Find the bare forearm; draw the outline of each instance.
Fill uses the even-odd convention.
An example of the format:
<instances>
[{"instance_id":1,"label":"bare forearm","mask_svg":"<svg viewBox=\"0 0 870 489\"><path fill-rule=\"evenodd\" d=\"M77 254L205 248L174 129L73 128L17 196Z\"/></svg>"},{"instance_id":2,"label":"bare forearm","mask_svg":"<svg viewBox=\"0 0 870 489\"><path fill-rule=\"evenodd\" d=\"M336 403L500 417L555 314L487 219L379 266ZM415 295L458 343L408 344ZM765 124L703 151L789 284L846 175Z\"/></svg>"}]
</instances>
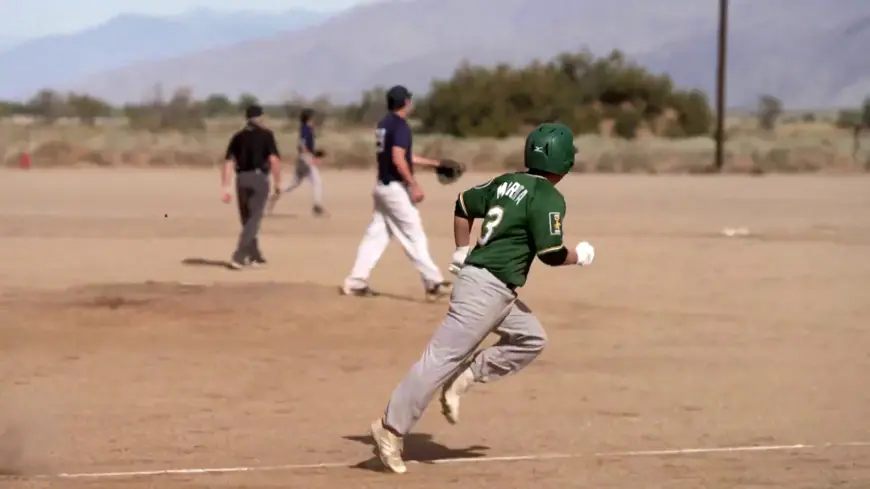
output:
<instances>
[{"instance_id":1,"label":"bare forearm","mask_svg":"<svg viewBox=\"0 0 870 489\"><path fill-rule=\"evenodd\" d=\"M437 167L441 164L436 160L426 158L416 154L412 154L412 160L415 165L425 166L432 167Z\"/></svg>"},{"instance_id":2,"label":"bare forearm","mask_svg":"<svg viewBox=\"0 0 870 489\"><path fill-rule=\"evenodd\" d=\"M280 186L281 180L281 163L280 159L275 156L271 156L269 159L270 167L270 173L272 174L275 187L276 186Z\"/></svg>"},{"instance_id":3,"label":"bare forearm","mask_svg":"<svg viewBox=\"0 0 870 489\"><path fill-rule=\"evenodd\" d=\"M453 227L454 231L454 240L456 248L470 246L470 237L473 219L458 216L454 216L454 223Z\"/></svg>"},{"instance_id":4,"label":"bare forearm","mask_svg":"<svg viewBox=\"0 0 870 489\"><path fill-rule=\"evenodd\" d=\"M567 251L567 255L564 261L561 266L575 265L579 262L579 257L576 250L568 248Z\"/></svg>"},{"instance_id":5,"label":"bare forearm","mask_svg":"<svg viewBox=\"0 0 870 489\"><path fill-rule=\"evenodd\" d=\"M394 164L399 174L407 185L411 186L415 184L414 178L407 163L404 159L394 159Z\"/></svg>"},{"instance_id":6,"label":"bare forearm","mask_svg":"<svg viewBox=\"0 0 870 489\"><path fill-rule=\"evenodd\" d=\"M234 163L230 159L222 165L221 172L221 186L226 189L230 186L230 182Z\"/></svg>"}]
</instances>

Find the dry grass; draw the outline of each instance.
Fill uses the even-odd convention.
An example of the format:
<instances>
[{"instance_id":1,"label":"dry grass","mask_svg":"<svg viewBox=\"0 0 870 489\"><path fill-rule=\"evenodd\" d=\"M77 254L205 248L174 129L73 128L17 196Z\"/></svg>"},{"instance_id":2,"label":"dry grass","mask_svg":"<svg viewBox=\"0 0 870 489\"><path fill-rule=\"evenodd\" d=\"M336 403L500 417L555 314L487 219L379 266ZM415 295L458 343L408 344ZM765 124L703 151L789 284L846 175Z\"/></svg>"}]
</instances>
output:
<instances>
[{"instance_id":1,"label":"dry grass","mask_svg":"<svg viewBox=\"0 0 870 489\"><path fill-rule=\"evenodd\" d=\"M117 122L92 128L69 124L43 126L0 123L0 161L7 166L17 166L22 152L30 152L34 167L66 167L78 165L114 167L203 167L217 164L222 157L227 139L238 126L236 122L210 121L207 130L192 134L136 132ZM726 170L733 173L862 172L870 170L870 141L864 141L856 153L851 133L835 128L827 121L782 124L775 134L760 132L749 119L729 120L729 141L726 148ZM670 140L654 137L644 137L631 141L599 136L582 136L578 141L580 161L578 171L609 173L698 173L708 170L713 162L714 142L709 138ZM501 140L463 139L421 134L416 137L416 150L433 157L451 157L467 162L473 170L490 171L519 168L522 164L522 139L518 137ZM321 130L320 145L331 153L328 164L337 168L363 168L372 165L372 139L369 130L356 128L346 129L328 127ZM295 146L295 130L279 128L279 147L289 154Z\"/></svg>"}]
</instances>

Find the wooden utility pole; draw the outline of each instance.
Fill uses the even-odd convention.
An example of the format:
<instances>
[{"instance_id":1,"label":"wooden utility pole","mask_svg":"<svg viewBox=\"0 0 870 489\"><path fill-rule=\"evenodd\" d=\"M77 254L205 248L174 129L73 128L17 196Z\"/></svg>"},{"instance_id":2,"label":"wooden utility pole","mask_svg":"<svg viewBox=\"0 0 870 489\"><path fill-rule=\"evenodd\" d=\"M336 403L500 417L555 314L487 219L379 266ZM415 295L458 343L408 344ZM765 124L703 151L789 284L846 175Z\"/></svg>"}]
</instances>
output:
<instances>
[{"instance_id":1,"label":"wooden utility pole","mask_svg":"<svg viewBox=\"0 0 870 489\"><path fill-rule=\"evenodd\" d=\"M719 19L718 42L717 67L716 94L716 104L717 108L716 119L716 143L715 166L717 171L722 171L724 163L725 125L726 84L727 46L728 12L729 0L719 0Z\"/></svg>"}]
</instances>

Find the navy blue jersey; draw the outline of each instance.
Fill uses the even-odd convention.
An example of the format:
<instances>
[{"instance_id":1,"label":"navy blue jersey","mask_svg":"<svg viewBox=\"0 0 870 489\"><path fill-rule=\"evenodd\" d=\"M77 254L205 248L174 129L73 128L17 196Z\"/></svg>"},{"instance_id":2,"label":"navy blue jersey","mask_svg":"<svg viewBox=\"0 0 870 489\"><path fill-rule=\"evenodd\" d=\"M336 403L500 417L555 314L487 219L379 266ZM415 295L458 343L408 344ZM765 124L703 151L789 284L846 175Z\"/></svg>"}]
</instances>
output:
<instances>
[{"instance_id":1,"label":"navy blue jersey","mask_svg":"<svg viewBox=\"0 0 870 489\"><path fill-rule=\"evenodd\" d=\"M300 128L298 145L297 147L300 154L305 150L309 153L314 153L315 149L315 137L313 128L307 124L303 124Z\"/></svg>"},{"instance_id":2,"label":"navy blue jersey","mask_svg":"<svg viewBox=\"0 0 870 489\"><path fill-rule=\"evenodd\" d=\"M398 115L390 113L379 122L376 131L376 147L378 170L378 181L384 184L404 181L395 166L392 155L394 147L405 148L406 160L411 171L413 174L412 153L412 137L411 130L406 120Z\"/></svg>"}]
</instances>

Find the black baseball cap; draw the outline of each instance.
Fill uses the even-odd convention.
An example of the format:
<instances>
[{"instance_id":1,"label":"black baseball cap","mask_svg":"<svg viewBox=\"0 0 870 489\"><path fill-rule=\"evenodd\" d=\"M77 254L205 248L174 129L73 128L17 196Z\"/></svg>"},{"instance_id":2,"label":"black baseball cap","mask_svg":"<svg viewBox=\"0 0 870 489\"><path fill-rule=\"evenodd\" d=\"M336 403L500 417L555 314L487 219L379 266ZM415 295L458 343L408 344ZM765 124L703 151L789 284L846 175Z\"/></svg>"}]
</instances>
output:
<instances>
[{"instance_id":1,"label":"black baseball cap","mask_svg":"<svg viewBox=\"0 0 870 489\"><path fill-rule=\"evenodd\" d=\"M247 119L250 119L262 116L264 112L263 108L259 105L255 105L247 106L245 113Z\"/></svg>"},{"instance_id":2,"label":"black baseball cap","mask_svg":"<svg viewBox=\"0 0 870 489\"><path fill-rule=\"evenodd\" d=\"M396 85L389 89L386 94L386 99L388 110L396 110L401 109L412 96L411 92L405 87L400 85Z\"/></svg>"}]
</instances>

